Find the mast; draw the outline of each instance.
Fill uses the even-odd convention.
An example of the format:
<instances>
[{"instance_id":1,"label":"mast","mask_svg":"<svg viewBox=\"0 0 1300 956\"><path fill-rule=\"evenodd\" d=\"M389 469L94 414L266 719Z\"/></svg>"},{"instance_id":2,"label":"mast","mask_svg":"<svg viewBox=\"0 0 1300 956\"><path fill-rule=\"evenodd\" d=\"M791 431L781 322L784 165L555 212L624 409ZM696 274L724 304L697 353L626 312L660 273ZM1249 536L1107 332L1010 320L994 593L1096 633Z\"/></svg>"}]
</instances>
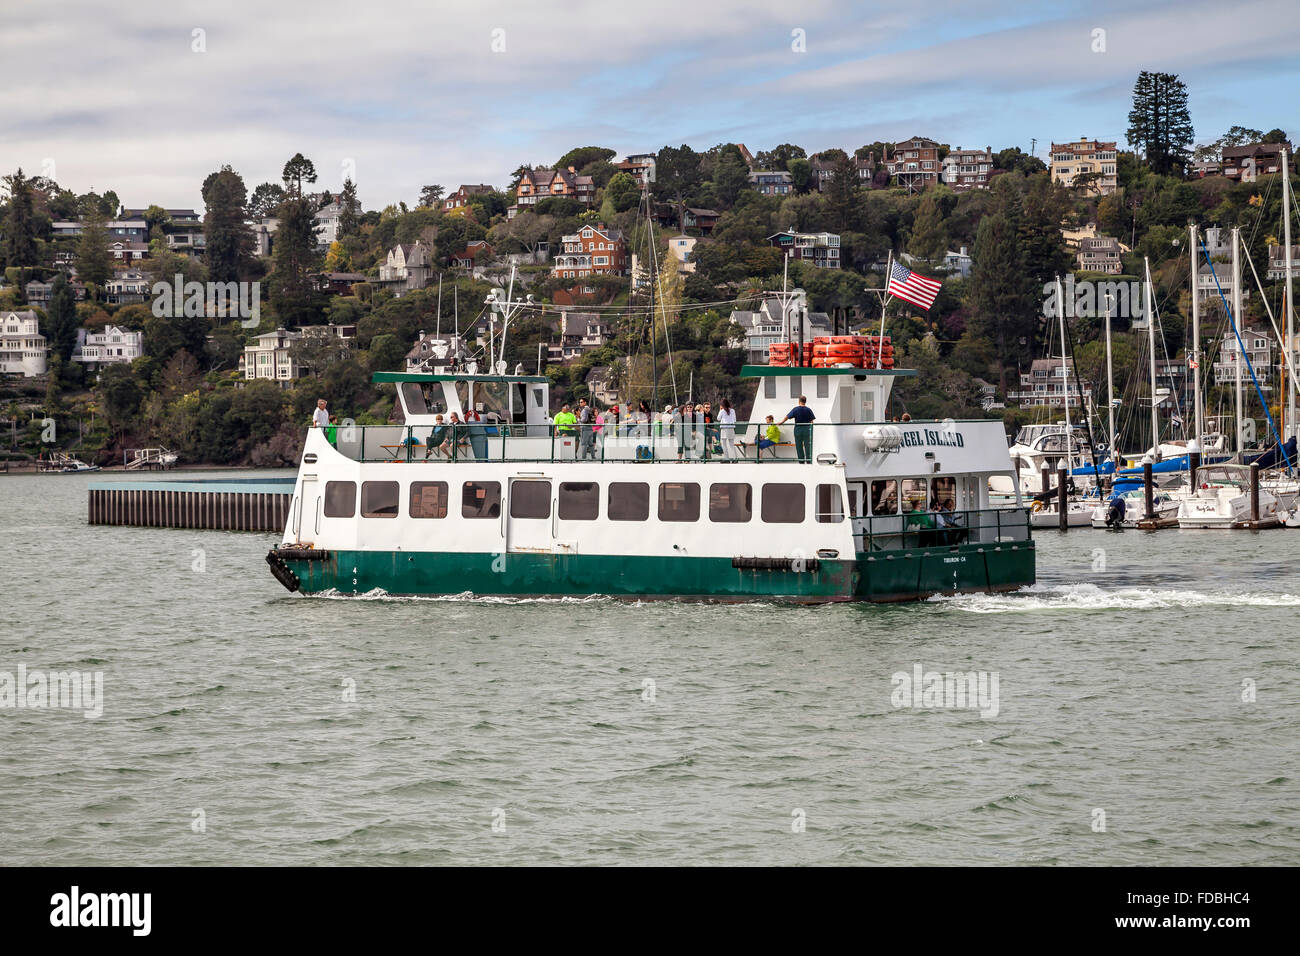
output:
<instances>
[{"instance_id":1,"label":"mast","mask_svg":"<svg viewBox=\"0 0 1300 956\"><path fill-rule=\"evenodd\" d=\"M655 322L655 297L656 277L654 273L654 240L648 184L648 178L643 185L643 196L645 202L648 240L647 253L650 293L648 314L651 336L652 368L652 385L651 414L657 414L658 406L658 385L657 344Z\"/></svg>"},{"instance_id":2,"label":"mast","mask_svg":"<svg viewBox=\"0 0 1300 956\"><path fill-rule=\"evenodd\" d=\"M1116 442L1114 413L1113 366L1111 340L1111 298L1108 293L1106 303L1105 340L1107 371L1108 399L1108 439L1110 444L1111 460L1118 465L1118 460L1115 446Z\"/></svg>"},{"instance_id":3,"label":"mast","mask_svg":"<svg viewBox=\"0 0 1300 956\"><path fill-rule=\"evenodd\" d=\"M1144 312L1147 320L1150 357L1150 379L1152 410L1151 418L1152 438L1152 449L1151 454L1154 460L1159 460L1159 435L1158 410L1156 360L1154 326L1154 318L1152 306L1152 285L1149 264L1149 257L1144 257L1145 281L1143 289L1144 293Z\"/></svg>"},{"instance_id":4,"label":"mast","mask_svg":"<svg viewBox=\"0 0 1300 956\"><path fill-rule=\"evenodd\" d=\"M1071 445L1072 441L1072 429L1069 406L1069 369L1067 355L1065 318L1064 311L1064 298L1059 273L1056 277L1058 315L1060 326L1062 357L1062 368L1064 377L1062 394L1066 431L1066 456L1067 468L1073 468Z\"/></svg>"},{"instance_id":5,"label":"mast","mask_svg":"<svg viewBox=\"0 0 1300 956\"><path fill-rule=\"evenodd\" d=\"M440 271L439 278L439 282L437 300L437 312L435 338L440 339L441 304L443 275Z\"/></svg>"},{"instance_id":6,"label":"mast","mask_svg":"<svg viewBox=\"0 0 1300 956\"><path fill-rule=\"evenodd\" d=\"M1200 347L1198 245L1197 228L1195 224L1189 225L1191 254L1192 338L1192 351L1189 357L1189 369L1193 375L1194 395L1194 434L1191 439L1197 444L1194 450L1189 444L1188 451L1200 451L1200 443L1203 433L1203 407L1201 390Z\"/></svg>"},{"instance_id":7,"label":"mast","mask_svg":"<svg viewBox=\"0 0 1300 956\"><path fill-rule=\"evenodd\" d=\"M1241 301L1242 297L1239 229L1235 226L1232 230L1232 266L1233 286L1232 323L1236 332L1237 343L1235 367L1234 409L1236 417L1236 451L1239 457L1243 455L1245 433L1243 413L1242 383L1244 334L1241 325Z\"/></svg>"},{"instance_id":8,"label":"mast","mask_svg":"<svg viewBox=\"0 0 1300 956\"><path fill-rule=\"evenodd\" d=\"M1286 330L1286 341L1285 345L1287 360L1282 365L1284 377L1287 366L1294 361L1295 351L1294 328L1294 314L1292 294L1292 259L1291 216L1290 206L1291 190L1289 159L1287 149L1283 147L1281 153L1283 181L1282 198L1283 202L1285 291L1284 301ZM1284 441L1291 435L1297 435L1295 387L1286 388L1287 396L1286 413L1282 437Z\"/></svg>"}]
</instances>

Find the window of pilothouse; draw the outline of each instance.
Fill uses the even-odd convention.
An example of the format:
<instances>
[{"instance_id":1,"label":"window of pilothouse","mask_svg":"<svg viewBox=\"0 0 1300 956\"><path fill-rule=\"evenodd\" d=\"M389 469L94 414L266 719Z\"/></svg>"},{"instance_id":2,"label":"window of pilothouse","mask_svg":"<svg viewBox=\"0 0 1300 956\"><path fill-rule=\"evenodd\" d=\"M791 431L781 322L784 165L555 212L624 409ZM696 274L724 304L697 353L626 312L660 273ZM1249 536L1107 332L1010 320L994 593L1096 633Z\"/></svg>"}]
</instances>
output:
<instances>
[{"instance_id":1,"label":"window of pilothouse","mask_svg":"<svg viewBox=\"0 0 1300 956\"><path fill-rule=\"evenodd\" d=\"M597 482L561 482L559 487L558 502L558 517L563 520L594 520L599 517L600 487Z\"/></svg>"},{"instance_id":2,"label":"window of pilothouse","mask_svg":"<svg viewBox=\"0 0 1300 956\"><path fill-rule=\"evenodd\" d=\"M480 518L500 518L501 487L499 482L464 482L462 493L462 517L471 519Z\"/></svg>"},{"instance_id":3,"label":"window of pilothouse","mask_svg":"<svg viewBox=\"0 0 1300 956\"><path fill-rule=\"evenodd\" d=\"M698 483L674 482L664 482L659 485L658 506L658 520L669 522L692 522L698 520L700 511L700 489Z\"/></svg>"},{"instance_id":4,"label":"window of pilothouse","mask_svg":"<svg viewBox=\"0 0 1300 956\"><path fill-rule=\"evenodd\" d=\"M798 523L804 521L806 489L801 483L768 483L763 486L761 512L763 521L770 523Z\"/></svg>"},{"instance_id":5,"label":"window of pilothouse","mask_svg":"<svg viewBox=\"0 0 1300 956\"><path fill-rule=\"evenodd\" d=\"M641 482L611 482L609 486L607 515L611 521L644 521L648 519L649 509L649 484Z\"/></svg>"},{"instance_id":6,"label":"window of pilothouse","mask_svg":"<svg viewBox=\"0 0 1300 956\"><path fill-rule=\"evenodd\" d=\"M398 517L399 501L399 484L395 481L368 481L362 483L361 494L361 509L363 517L374 518L394 518Z\"/></svg>"},{"instance_id":7,"label":"window of pilothouse","mask_svg":"<svg viewBox=\"0 0 1300 956\"><path fill-rule=\"evenodd\" d=\"M838 523L844 519L844 511L839 484L818 484L816 488L816 507L815 518L818 523Z\"/></svg>"},{"instance_id":8,"label":"window of pilothouse","mask_svg":"<svg viewBox=\"0 0 1300 956\"><path fill-rule=\"evenodd\" d=\"M870 498L872 515L894 515L898 513L898 497L897 480L876 480L871 482L871 489Z\"/></svg>"},{"instance_id":9,"label":"window of pilothouse","mask_svg":"<svg viewBox=\"0 0 1300 956\"><path fill-rule=\"evenodd\" d=\"M709 520L716 522L748 522L752 517L752 489L749 483L714 483L710 485L709 504Z\"/></svg>"},{"instance_id":10,"label":"window of pilothouse","mask_svg":"<svg viewBox=\"0 0 1300 956\"><path fill-rule=\"evenodd\" d=\"M355 516L356 494L356 483L348 481L326 481L323 509L324 516L350 518Z\"/></svg>"},{"instance_id":11,"label":"window of pilothouse","mask_svg":"<svg viewBox=\"0 0 1300 956\"><path fill-rule=\"evenodd\" d=\"M424 519L441 519L447 517L448 503L448 482L412 482L410 489L409 506L410 517Z\"/></svg>"}]
</instances>

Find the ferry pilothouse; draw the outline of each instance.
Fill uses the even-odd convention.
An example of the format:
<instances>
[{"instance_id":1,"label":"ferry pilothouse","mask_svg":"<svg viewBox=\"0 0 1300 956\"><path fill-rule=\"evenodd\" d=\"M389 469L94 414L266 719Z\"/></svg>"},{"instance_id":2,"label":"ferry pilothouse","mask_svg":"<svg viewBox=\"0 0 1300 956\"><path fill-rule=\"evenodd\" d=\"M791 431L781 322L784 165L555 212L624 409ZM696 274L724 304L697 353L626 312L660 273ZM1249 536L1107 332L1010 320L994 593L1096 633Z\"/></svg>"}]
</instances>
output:
<instances>
[{"instance_id":1,"label":"ferry pilothouse","mask_svg":"<svg viewBox=\"0 0 1300 956\"><path fill-rule=\"evenodd\" d=\"M282 544L266 556L273 573L287 588L310 594L581 596L603 594L635 599L772 600L805 603L912 600L939 593L1009 591L1035 582L1035 555L1026 508L990 508L990 477L1016 478L1000 420L886 423L884 412L894 380L915 371L845 367L747 366L740 373L757 385L751 415L731 432L688 422L608 423L588 446L579 434L550 422L548 379L519 374L375 373L374 381L395 384L402 424L309 429ZM779 426L780 442L760 449L770 414L780 424L802 395L815 416L809 459L799 460L792 421ZM462 422L471 408L481 420L449 430L451 412ZM719 445L734 441L734 456Z\"/></svg>"}]
</instances>

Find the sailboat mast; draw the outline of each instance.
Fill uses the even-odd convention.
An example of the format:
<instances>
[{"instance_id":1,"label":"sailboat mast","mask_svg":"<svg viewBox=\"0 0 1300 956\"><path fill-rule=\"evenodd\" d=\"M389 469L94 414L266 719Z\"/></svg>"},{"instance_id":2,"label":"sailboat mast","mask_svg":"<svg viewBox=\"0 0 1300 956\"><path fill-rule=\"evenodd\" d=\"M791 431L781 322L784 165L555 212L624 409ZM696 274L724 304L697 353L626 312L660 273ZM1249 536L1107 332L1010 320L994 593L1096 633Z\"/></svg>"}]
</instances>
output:
<instances>
[{"instance_id":1,"label":"sailboat mast","mask_svg":"<svg viewBox=\"0 0 1300 956\"><path fill-rule=\"evenodd\" d=\"M1233 310L1232 323L1236 332L1237 343L1235 369L1234 408L1237 423L1236 432L1236 451L1239 457L1243 455L1245 434L1243 411L1242 384L1244 332L1241 325L1241 287L1240 244L1239 229L1235 226L1232 230L1232 244Z\"/></svg>"},{"instance_id":2,"label":"sailboat mast","mask_svg":"<svg viewBox=\"0 0 1300 956\"><path fill-rule=\"evenodd\" d=\"M654 243L653 226L648 183L648 179L644 185L643 195L645 203L648 241L646 246L650 289L649 308L649 320L651 336L652 368L652 386L651 413L656 415L658 407L658 385L657 340L655 322L655 297L656 277L654 273L654 258L652 254Z\"/></svg>"},{"instance_id":3,"label":"sailboat mast","mask_svg":"<svg viewBox=\"0 0 1300 956\"><path fill-rule=\"evenodd\" d=\"M1195 224L1189 224L1190 241L1192 336L1192 351L1189 357L1189 370L1193 376L1194 394L1194 433L1193 437L1198 451L1203 432L1203 406L1201 393L1199 283L1198 244L1197 228Z\"/></svg>"},{"instance_id":4,"label":"sailboat mast","mask_svg":"<svg viewBox=\"0 0 1300 956\"><path fill-rule=\"evenodd\" d=\"M1063 292L1059 274L1056 278L1057 296L1057 308L1060 326L1062 357L1063 383L1063 390L1062 394L1066 431L1066 457L1067 469L1072 467L1072 429L1069 405L1069 366L1068 366Z\"/></svg>"},{"instance_id":5,"label":"sailboat mast","mask_svg":"<svg viewBox=\"0 0 1300 956\"><path fill-rule=\"evenodd\" d=\"M1294 312L1292 296L1292 252L1290 200L1291 194L1290 160L1287 149L1283 147L1281 153L1283 184L1284 254L1285 284L1284 304L1286 316L1286 341L1285 345L1287 360L1282 363L1284 376L1287 366L1293 363L1295 354L1294 325ZM1300 432L1297 428L1295 389L1294 384L1286 389L1287 395L1286 415L1282 437L1284 440Z\"/></svg>"},{"instance_id":6,"label":"sailboat mast","mask_svg":"<svg viewBox=\"0 0 1300 956\"><path fill-rule=\"evenodd\" d=\"M1148 257L1144 257L1145 282L1143 287L1144 301L1144 313L1147 323L1150 358L1150 381L1152 410L1151 417L1152 439L1152 457L1159 459L1159 432L1155 341L1154 324L1154 311L1152 307L1152 284Z\"/></svg>"},{"instance_id":7,"label":"sailboat mast","mask_svg":"<svg viewBox=\"0 0 1300 956\"><path fill-rule=\"evenodd\" d=\"M1111 298L1108 293L1106 307L1105 332L1106 360L1107 364L1108 404L1108 438L1112 461L1117 463L1116 442L1114 412L1113 367L1111 336Z\"/></svg>"}]
</instances>

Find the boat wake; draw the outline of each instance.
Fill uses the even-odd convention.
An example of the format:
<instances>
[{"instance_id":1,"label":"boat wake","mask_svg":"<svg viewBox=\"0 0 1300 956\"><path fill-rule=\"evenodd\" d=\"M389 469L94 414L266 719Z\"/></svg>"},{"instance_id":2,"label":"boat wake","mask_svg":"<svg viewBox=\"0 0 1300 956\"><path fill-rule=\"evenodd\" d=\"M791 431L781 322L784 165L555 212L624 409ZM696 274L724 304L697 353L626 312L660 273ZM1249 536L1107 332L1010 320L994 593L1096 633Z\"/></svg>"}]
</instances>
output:
<instances>
[{"instance_id":1,"label":"boat wake","mask_svg":"<svg viewBox=\"0 0 1300 956\"><path fill-rule=\"evenodd\" d=\"M1155 610L1173 608L1240 606L1300 606L1300 594L1229 591L1205 591L1141 587L1104 588L1094 584L1036 585L1006 594L979 594L937 595L928 599L929 603L971 613L989 614L1065 610Z\"/></svg>"}]
</instances>

